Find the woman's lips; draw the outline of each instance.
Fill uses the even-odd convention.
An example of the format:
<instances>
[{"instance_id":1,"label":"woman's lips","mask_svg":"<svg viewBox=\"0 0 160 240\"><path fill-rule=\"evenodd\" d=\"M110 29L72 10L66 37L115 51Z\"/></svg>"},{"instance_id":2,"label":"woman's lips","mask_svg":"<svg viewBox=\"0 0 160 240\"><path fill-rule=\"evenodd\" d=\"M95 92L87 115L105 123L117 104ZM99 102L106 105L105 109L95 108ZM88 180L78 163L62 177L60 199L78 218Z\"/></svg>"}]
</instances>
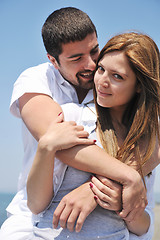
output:
<instances>
[{"instance_id":1,"label":"woman's lips","mask_svg":"<svg viewBox=\"0 0 160 240\"><path fill-rule=\"evenodd\" d=\"M112 94L104 92L100 90L98 90L98 94L102 96L111 96Z\"/></svg>"}]
</instances>

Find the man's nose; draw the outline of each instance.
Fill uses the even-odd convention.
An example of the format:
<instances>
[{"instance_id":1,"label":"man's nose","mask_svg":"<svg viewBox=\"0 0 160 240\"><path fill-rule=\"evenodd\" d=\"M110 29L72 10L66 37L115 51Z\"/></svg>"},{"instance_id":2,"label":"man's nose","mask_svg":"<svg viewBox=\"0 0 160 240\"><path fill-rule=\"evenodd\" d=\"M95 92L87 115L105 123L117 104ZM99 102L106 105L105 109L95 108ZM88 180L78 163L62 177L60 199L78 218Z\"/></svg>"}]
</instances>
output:
<instances>
[{"instance_id":1,"label":"man's nose","mask_svg":"<svg viewBox=\"0 0 160 240\"><path fill-rule=\"evenodd\" d=\"M96 66L96 62L90 55L86 60L85 69L88 70L94 71Z\"/></svg>"}]
</instances>

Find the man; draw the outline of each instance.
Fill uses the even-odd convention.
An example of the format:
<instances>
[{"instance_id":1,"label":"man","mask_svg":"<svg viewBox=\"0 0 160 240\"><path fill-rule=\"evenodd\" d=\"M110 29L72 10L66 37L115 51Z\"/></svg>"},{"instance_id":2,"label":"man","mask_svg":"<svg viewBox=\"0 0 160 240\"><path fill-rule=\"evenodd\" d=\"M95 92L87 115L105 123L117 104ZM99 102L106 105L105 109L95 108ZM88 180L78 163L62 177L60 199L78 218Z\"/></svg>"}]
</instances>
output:
<instances>
[{"instance_id":1,"label":"man","mask_svg":"<svg viewBox=\"0 0 160 240\"><path fill-rule=\"evenodd\" d=\"M23 72L17 80L14 86L10 108L13 115L22 118L23 122L24 153L23 166L19 179L18 188L18 192L7 209L9 217L3 225L0 234L5 239L32 239L32 230L31 213L27 205L26 183L27 177L33 161L37 147L37 142L41 136L45 133L50 123L56 118L60 111L57 103L62 104L72 102L84 104L92 101L93 97L92 93L93 81L93 75L95 67L95 63L98 57L99 52L99 48L97 40L97 33L94 25L87 14L78 9L69 7L58 10L52 13L47 19L42 28L42 35L48 58L51 63L45 63L27 70ZM136 171L131 169L131 174L125 175L123 170L119 173L121 176L121 180L124 184L124 190L127 190L127 197L123 201L123 206L124 210L122 216L126 217L137 214L137 208L140 212L146 205L145 191L139 175ZM86 168L82 169L87 171L91 163L95 164L90 171L96 173L105 175L105 171L102 162L110 157L95 145L92 148L92 159L91 156L91 151L88 146L83 152L87 151L87 155L88 161ZM96 172L97 164L97 160L93 161L94 155L93 149L101 154L101 166L98 173ZM71 160L67 162L70 157L65 160L62 156L62 161L75 167L76 163L79 159L75 162ZM68 150L68 156L71 156L72 150ZM119 161L115 159L114 163L120 165ZM118 181L115 175L112 179ZM83 163L80 159L80 164L82 167ZM122 163L122 169L126 165ZM149 170L144 171L147 174ZM144 199L141 199L141 194ZM133 209L137 206L136 210Z\"/></svg>"}]
</instances>

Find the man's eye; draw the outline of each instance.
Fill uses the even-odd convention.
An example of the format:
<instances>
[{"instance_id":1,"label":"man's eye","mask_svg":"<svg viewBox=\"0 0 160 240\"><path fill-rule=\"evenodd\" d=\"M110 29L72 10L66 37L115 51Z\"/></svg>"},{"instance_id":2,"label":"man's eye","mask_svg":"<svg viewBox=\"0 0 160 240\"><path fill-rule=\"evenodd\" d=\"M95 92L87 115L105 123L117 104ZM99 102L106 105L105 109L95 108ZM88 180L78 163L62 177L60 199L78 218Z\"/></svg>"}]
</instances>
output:
<instances>
[{"instance_id":1,"label":"man's eye","mask_svg":"<svg viewBox=\"0 0 160 240\"><path fill-rule=\"evenodd\" d=\"M117 79L124 79L118 74L114 74L114 77Z\"/></svg>"},{"instance_id":2,"label":"man's eye","mask_svg":"<svg viewBox=\"0 0 160 240\"><path fill-rule=\"evenodd\" d=\"M76 62L80 60L81 58L82 57L77 57L79 58L72 59L72 62Z\"/></svg>"},{"instance_id":3,"label":"man's eye","mask_svg":"<svg viewBox=\"0 0 160 240\"><path fill-rule=\"evenodd\" d=\"M91 51L91 55L94 55L98 53L98 49L93 50Z\"/></svg>"}]
</instances>

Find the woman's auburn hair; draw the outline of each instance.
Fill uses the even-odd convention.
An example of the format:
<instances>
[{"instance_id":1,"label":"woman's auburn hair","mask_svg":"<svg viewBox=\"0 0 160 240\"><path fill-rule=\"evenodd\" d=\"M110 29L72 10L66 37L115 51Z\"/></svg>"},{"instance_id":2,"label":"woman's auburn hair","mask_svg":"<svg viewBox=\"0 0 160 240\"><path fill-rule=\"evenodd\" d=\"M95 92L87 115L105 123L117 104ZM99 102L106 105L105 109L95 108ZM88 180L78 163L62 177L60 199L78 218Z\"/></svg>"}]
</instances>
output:
<instances>
[{"instance_id":1,"label":"woman's auburn hair","mask_svg":"<svg viewBox=\"0 0 160 240\"><path fill-rule=\"evenodd\" d=\"M128 59L130 65L136 75L137 81L140 85L141 91L134 96L124 114L123 118L123 122L127 129L127 134L123 144L118 150L117 138L113 126L109 112L109 109L99 106L96 101L96 92L94 88L96 110L97 112L97 126L99 130L101 142L104 149L111 155L117 158L123 162L126 162L134 156L139 163L140 168L142 172L142 167L151 156L155 148L157 137L160 141L159 132L159 128L158 124L160 112L160 55L159 50L155 42L148 36L141 33L131 32L117 35L110 39L101 51L97 63L97 68L99 62L108 52L119 51L123 52ZM144 140L147 144L144 152L140 154L139 142Z\"/></svg>"}]
</instances>

